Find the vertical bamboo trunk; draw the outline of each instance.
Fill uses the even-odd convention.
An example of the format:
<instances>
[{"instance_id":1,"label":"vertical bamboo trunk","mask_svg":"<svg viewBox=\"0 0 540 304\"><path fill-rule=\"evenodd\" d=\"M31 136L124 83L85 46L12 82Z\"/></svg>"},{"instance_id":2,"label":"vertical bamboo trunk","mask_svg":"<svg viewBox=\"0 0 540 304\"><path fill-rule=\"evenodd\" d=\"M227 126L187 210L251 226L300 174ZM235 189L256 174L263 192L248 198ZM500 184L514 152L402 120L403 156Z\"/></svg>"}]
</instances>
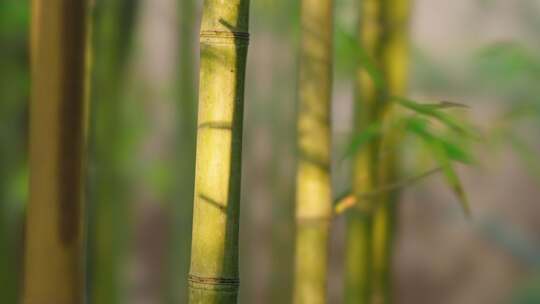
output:
<instances>
[{"instance_id":1,"label":"vertical bamboo trunk","mask_svg":"<svg viewBox=\"0 0 540 304\"><path fill-rule=\"evenodd\" d=\"M297 168L296 221L297 222L294 303L316 304L326 302L327 268L329 226L332 213L330 168L330 106L332 82L332 52L333 0L303 0L301 4L301 20L302 36L300 50L299 103L298 126L298 150L299 156Z\"/></svg>"},{"instance_id":2,"label":"vertical bamboo trunk","mask_svg":"<svg viewBox=\"0 0 540 304\"><path fill-rule=\"evenodd\" d=\"M354 209L350 211L347 218L345 273L345 303L364 304L370 303L372 291L371 285L372 277L372 232L374 203L371 199L360 202ZM356 76L355 131L360 132L378 120L380 115L381 100L385 91L375 85L374 81L360 63ZM378 25L381 9L381 0L363 0L360 7L359 28L359 45L372 58L377 60L377 53L381 44L381 29ZM379 142L374 140L364 149L360 150L354 158L353 175L353 193L369 192L377 187L377 177Z\"/></svg>"},{"instance_id":3,"label":"vertical bamboo trunk","mask_svg":"<svg viewBox=\"0 0 540 304\"><path fill-rule=\"evenodd\" d=\"M128 218L126 187L122 173L122 165L124 158L122 154L123 146L122 88L126 63L130 48L134 16L136 11L137 1L129 0L101 0L96 2L93 41L92 45L94 49L92 99L93 110L92 133L92 161L95 167L92 177L92 184L89 231L90 299L93 304L112 304L122 302L122 272L126 249Z\"/></svg>"},{"instance_id":4,"label":"vertical bamboo trunk","mask_svg":"<svg viewBox=\"0 0 540 304\"><path fill-rule=\"evenodd\" d=\"M380 64L386 83L388 94L394 96L403 96L407 90L408 36L409 0L384 0L382 4L380 26L383 30L383 44L380 50L381 55ZM373 235L373 304L387 304L392 302L392 261L397 212L396 202L398 198L398 193L388 193L380 196L379 206L375 212ZM383 138L381 145L381 151L387 151L380 166L379 185L385 185L396 182L399 175L399 156L400 148L399 131L394 131ZM392 119L393 113L389 107L382 114L385 120Z\"/></svg>"},{"instance_id":5,"label":"vertical bamboo trunk","mask_svg":"<svg viewBox=\"0 0 540 304\"><path fill-rule=\"evenodd\" d=\"M201 51L199 105L193 225L190 277L189 275L190 303L236 303L239 284L238 254L239 212L240 194L244 83L248 40L249 0L204 0L201 30Z\"/></svg>"},{"instance_id":6,"label":"vertical bamboo trunk","mask_svg":"<svg viewBox=\"0 0 540 304\"><path fill-rule=\"evenodd\" d=\"M179 89L177 147L178 162L177 173L178 190L173 194L171 209L171 224L169 228L170 237L169 264L167 271L166 303L174 304L186 302L188 297L187 290L187 275L189 271L192 216L193 210L192 206L195 163L196 127L196 105L194 62L194 53L195 0L180 0L179 5L180 44L178 85Z\"/></svg>"},{"instance_id":7,"label":"vertical bamboo trunk","mask_svg":"<svg viewBox=\"0 0 540 304\"><path fill-rule=\"evenodd\" d=\"M382 73L385 86L379 88L365 71L359 70L357 87L358 95L357 128L361 129L374 122L391 119L392 113L385 103L388 96L405 94L406 85L406 24L408 12L408 0L392 0L378 1L368 0L362 2L360 21L360 44ZM347 263L355 264L362 271L354 270L353 266L348 267L349 277L355 277L349 281L355 283L347 286L348 294L354 295L349 303L373 303L378 304L391 302L391 276L393 243L396 209L393 203L398 195L394 193L387 193L374 200L366 202L364 206L366 211L363 215L351 215L349 220L348 241L355 244L350 248L356 248L360 254L355 257L350 251L351 258ZM373 142L365 151L359 153L355 170L355 185L357 194L395 181L398 173L398 133L394 132L385 136L382 140ZM361 295L354 292L355 287L366 292Z\"/></svg>"},{"instance_id":8,"label":"vertical bamboo trunk","mask_svg":"<svg viewBox=\"0 0 540 304\"><path fill-rule=\"evenodd\" d=\"M65 304L82 303L84 299L83 232L84 155L86 146L87 96L87 24L88 2L81 0L33 0L32 6L30 138L30 197L27 214L23 303L28 304Z\"/></svg>"}]
</instances>

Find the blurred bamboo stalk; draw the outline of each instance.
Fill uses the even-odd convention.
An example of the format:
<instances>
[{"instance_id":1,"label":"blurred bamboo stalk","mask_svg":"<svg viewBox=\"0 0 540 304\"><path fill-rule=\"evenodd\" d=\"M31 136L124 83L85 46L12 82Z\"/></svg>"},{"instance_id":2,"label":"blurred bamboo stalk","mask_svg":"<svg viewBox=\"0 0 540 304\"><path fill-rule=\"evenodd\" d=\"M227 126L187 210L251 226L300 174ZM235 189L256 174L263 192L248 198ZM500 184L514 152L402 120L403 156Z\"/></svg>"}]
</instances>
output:
<instances>
[{"instance_id":1,"label":"blurred bamboo stalk","mask_svg":"<svg viewBox=\"0 0 540 304\"><path fill-rule=\"evenodd\" d=\"M374 204L372 200L362 200L349 213L347 217L345 273L345 303L370 303L371 299L372 267L372 232ZM355 123L354 127L355 131L361 131L367 128L380 118L381 99L384 92L362 65L366 63L361 62L357 69L356 80ZM381 10L381 0L362 0L360 7L358 39L361 48L371 58L375 58L380 47L382 35L378 22ZM375 140L354 155L353 178L352 188L354 194L369 192L376 189L379 145L379 141Z\"/></svg>"},{"instance_id":2,"label":"blurred bamboo stalk","mask_svg":"<svg viewBox=\"0 0 540 304\"><path fill-rule=\"evenodd\" d=\"M178 117L176 143L177 159L176 179L177 183L171 202L171 220L169 226L169 240L168 261L165 297L165 302L172 304L186 302L188 297L187 286L187 277L189 270L192 216L193 212L192 204L194 180L196 135L196 119L195 62L194 53L196 4L194 0L179 0L179 19L180 43L178 85L179 89L177 111Z\"/></svg>"},{"instance_id":3,"label":"blurred bamboo stalk","mask_svg":"<svg viewBox=\"0 0 540 304\"><path fill-rule=\"evenodd\" d=\"M391 120L393 113L386 99L390 96L402 96L406 90L407 60L407 36L408 0L363 0L361 4L359 27L359 40L360 46L381 73L383 82L379 84L365 68L360 66L357 73L357 91L356 130L363 130L373 123ZM396 217L395 202L397 198L396 191L379 196L377 200L366 200L358 205L348 218L346 272L346 303L371 303L378 304L391 302L391 279L393 243ZM356 156L353 187L356 194L366 192L395 182L398 176L399 158L399 131L385 135L382 139L374 141ZM384 159L380 157L380 151L391 151Z\"/></svg>"},{"instance_id":4,"label":"blurred bamboo stalk","mask_svg":"<svg viewBox=\"0 0 540 304\"><path fill-rule=\"evenodd\" d=\"M201 50L199 104L193 226L190 277L189 275L190 303L236 303L239 284L238 257L238 245L241 169L243 101L248 38L249 0L205 0L203 7L203 13L201 29Z\"/></svg>"},{"instance_id":5,"label":"blurred bamboo stalk","mask_svg":"<svg viewBox=\"0 0 540 304\"><path fill-rule=\"evenodd\" d=\"M380 51L380 66L385 80L387 96L404 96L407 91L408 57L408 34L409 0L386 0L381 2L381 16L380 21L382 45ZM399 198L397 191L391 191L381 196L374 214L373 233L373 304L387 304L392 303L392 262L397 215L397 206L396 202ZM381 143L381 151L389 151L380 164L378 182L381 187L394 183L399 180L400 156L400 133L398 129L384 136ZM395 115L390 107L386 107L381 114L383 120L391 120Z\"/></svg>"},{"instance_id":6,"label":"blurred bamboo stalk","mask_svg":"<svg viewBox=\"0 0 540 304\"><path fill-rule=\"evenodd\" d=\"M30 116L30 195L26 225L25 268L24 273L23 304L71 304L84 302L83 229L83 209L87 113L88 77L87 38L89 2L81 0L32 0L31 42L31 93Z\"/></svg>"},{"instance_id":7,"label":"blurred bamboo stalk","mask_svg":"<svg viewBox=\"0 0 540 304\"><path fill-rule=\"evenodd\" d=\"M297 224L296 245L294 303L313 304L326 302L329 227L332 211L330 168L330 132L330 120L332 85L332 56L333 0L303 0L301 4L301 26L302 34L300 50L299 103L298 126L298 159L296 183L296 220Z\"/></svg>"},{"instance_id":8,"label":"blurred bamboo stalk","mask_svg":"<svg viewBox=\"0 0 540 304\"><path fill-rule=\"evenodd\" d=\"M126 67L131 47L135 17L139 1L127 0L98 0L95 5L93 42L92 46L94 51L92 97L92 160L95 168L92 172L89 236L90 294L91 302L98 304L111 304L123 302L122 270L126 256L129 221L125 179L122 174L124 155L123 109L122 90Z\"/></svg>"}]
</instances>

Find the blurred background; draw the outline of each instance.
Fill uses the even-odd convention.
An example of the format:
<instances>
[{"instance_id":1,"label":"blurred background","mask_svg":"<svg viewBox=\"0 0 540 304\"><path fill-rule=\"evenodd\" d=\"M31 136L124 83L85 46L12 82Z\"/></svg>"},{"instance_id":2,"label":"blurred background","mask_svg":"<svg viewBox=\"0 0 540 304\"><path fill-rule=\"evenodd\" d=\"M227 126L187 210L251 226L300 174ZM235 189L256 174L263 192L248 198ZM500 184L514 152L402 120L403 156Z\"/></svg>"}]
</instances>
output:
<instances>
[{"instance_id":1,"label":"blurred background","mask_svg":"<svg viewBox=\"0 0 540 304\"><path fill-rule=\"evenodd\" d=\"M540 303L540 164L538 155L540 151L540 0L417 0L413 2L410 33L410 95L420 100L449 100L470 105L469 118L482 129L487 141L476 150L477 165L459 168L474 213L470 221L463 216L455 198L437 176L403 190L399 219L394 278L396 304ZM88 258L90 303L184 303L186 263L190 249L193 160L198 57L197 38L201 1L173 0L145 0L117 1L95 0L93 46L94 50L88 192ZM246 89L241 217L241 303L289 303L291 298L294 225L294 197L296 84L299 30L299 1L281 0L251 0L251 32ZM1 0L0 5L0 293L3 303L16 303L20 285L22 237L27 189L27 120L29 89L28 53L29 1ZM342 38L355 32L358 0L336 0L335 69L333 111L334 187L337 194L350 187L349 162L338 162L351 138L353 91L353 54ZM336 219L332 231L329 303L342 303L344 218ZM424 155L412 143L406 145L405 170L413 171Z\"/></svg>"}]
</instances>

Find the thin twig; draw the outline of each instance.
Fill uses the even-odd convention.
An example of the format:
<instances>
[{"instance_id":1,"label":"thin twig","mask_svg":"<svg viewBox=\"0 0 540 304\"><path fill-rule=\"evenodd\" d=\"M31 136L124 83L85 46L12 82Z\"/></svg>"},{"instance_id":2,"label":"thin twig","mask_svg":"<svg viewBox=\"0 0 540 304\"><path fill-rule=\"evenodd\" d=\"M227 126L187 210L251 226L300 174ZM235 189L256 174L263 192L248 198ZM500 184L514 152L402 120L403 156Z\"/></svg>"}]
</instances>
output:
<instances>
[{"instance_id":1,"label":"thin twig","mask_svg":"<svg viewBox=\"0 0 540 304\"><path fill-rule=\"evenodd\" d=\"M425 178L426 178L441 171L442 169L441 167L437 167L423 173L419 175L414 176L392 183L386 185L372 191L356 194L356 195L349 192L347 194L339 196L336 201L337 201L334 210L335 215L341 214L353 207L362 199L371 199L376 196L403 188Z\"/></svg>"}]
</instances>

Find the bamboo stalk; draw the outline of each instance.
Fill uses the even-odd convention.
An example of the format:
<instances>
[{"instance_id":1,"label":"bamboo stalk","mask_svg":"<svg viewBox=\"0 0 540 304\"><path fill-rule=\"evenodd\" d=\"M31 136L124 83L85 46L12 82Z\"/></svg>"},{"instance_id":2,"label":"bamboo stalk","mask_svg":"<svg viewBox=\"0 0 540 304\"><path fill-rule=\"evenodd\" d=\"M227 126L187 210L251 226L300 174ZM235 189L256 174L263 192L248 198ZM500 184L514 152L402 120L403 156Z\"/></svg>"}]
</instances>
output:
<instances>
[{"instance_id":1,"label":"bamboo stalk","mask_svg":"<svg viewBox=\"0 0 540 304\"><path fill-rule=\"evenodd\" d=\"M238 259L239 208L240 194L244 83L248 40L249 0L204 0L201 30L201 51L199 105L197 143L191 263L189 281L190 303L236 303L239 284Z\"/></svg>"},{"instance_id":2,"label":"bamboo stalk","mask_svg":"<svg viewBox=\"0 0 540 304\"><path fill-rule=\"evenodd\" d=\"M362 2L360 22L360 44L382 73L384 82L383 87L377 86L365 71L360 70L357 83L359 103L357 115L358 128L364 128L371 123L390 119L393 115L387 99L390 96L399 96L405 93L406 83L406 24L408 5L406 0L389 0L381 1L367 0ZM364 295L356 294L348 303L391 303L391 273L394 229L395 229L395 201L398 197L394 191L382 195L365 206L366 213L362 215L350 215L351 228L349 231L350 241L357 244L350 246L359 252L357 256L351 255L352 263L361 269L350 275L352 283L347 285L347 290L354 290L356 284L360 284L360 290L365 291ZM399 143L399 130L371 144L369 148L360 153L356 174L364 177L355 181L355 193L367 192L362 187L372 187L370 191L396 182L399 158L398 152L394 152L383 161L379 157L379 151L399 151L395 148ZM348 267L348 272L355 272L354 265ZM368 124L362 126L362 121Z\"/></svg>"},{"instance_id":3,"label":"bamboo stalk","mask_svg":"<svg viewBox=\"0 0 540 304\"><path fill-rule=\"evenodd\" d=\"M408 45L407 41L409 6L409 0L384 0L382 4L380 27L384 29L382 34L383 44L380 50L381 54L380 64L384 77L387 91L389 96L403 96L407 90L407 49ZM398 192L392 191L381 196L374 216L373 241L373 304L387 304L392 303L392 260L394 249L394 242L397 217L397 206ZM385 151L393 151L386 161L381 164L379 174L379 185L385 185L395 183L399 178L399 158L400 133L398 129L382 138L381 149ZM389 106L382 115L385 120L391 119L395 115Z\"/></svg>"},{"instance_id":4,"label":"bamboo stalk","mask_svg":"<svg viewBox=\"0 0 540 304\"><path fill-rule=\"evenodd\" d=\"M27 215L23 304L65 304L82 303L84 299L83 234L83 221L84 165L86 145L87 99L88 92L87 57L88 2L81 0L32 0L31 93L30 116L30 196Z\"/></svg>"},{"instance_id":5,"label":"bamboo stalk","mask_svg":"<svg viewBox=\"0 0 540 304\"><path fill-rule=\"evenodd\" d=\"M332 52L333 0L303 0L301 4L301 20L302 36L300 50L299 103L298 126L298 151L299 155L296 182L297 189L296 198L296 220L297 226L296 241L294 304L307 303L313 304L326 302L327 268L329 227L332 211L330 168L330 108L332 81Z\"/></svg>"},{"instance_id":6,"label":"bamboo stalk","mask_svg":"<svg viewBox=\"0 0 540 304\"><path fill-rule=\"evenodd\" d=\"M131 0L109 0L107 1L98 1L95 8L94 39L92 46L94 51L92 98L92 161L96 168L92 177L91 208L89 208L89 232L90 298L92 303L100 304L105 303L110 304L122 302L123 296L122 275L128 238L128 209L125 178L122 174L124 128L122 90L125 71L131 44L137 1Z\"/></svg>"},{"instance_id":7,"label":"bamboo stalk","mask_svg":"<svg viewBox=\"0 0 540 304\"><path fill-rule=\"evenodd\" d=\"M370 200L359 200L358 204L349 213L347 217L345 272L345 303L370 303L371 299L372 259L372 232L374 203ZM362 130L379 120L381 99L384 93L383 89L379 87L363 67L361 63L357 70L356 79L355 130ZM355 155L353 169L353 193L361 193L370 192L377 188L377 177L379 142L377 139ZM381 9L379 0L363 0L360 7L359 30L359 42L360 46L370 58L375 59L380 45L381 30L378 24Z\"/></svg>"}]
</instances>

